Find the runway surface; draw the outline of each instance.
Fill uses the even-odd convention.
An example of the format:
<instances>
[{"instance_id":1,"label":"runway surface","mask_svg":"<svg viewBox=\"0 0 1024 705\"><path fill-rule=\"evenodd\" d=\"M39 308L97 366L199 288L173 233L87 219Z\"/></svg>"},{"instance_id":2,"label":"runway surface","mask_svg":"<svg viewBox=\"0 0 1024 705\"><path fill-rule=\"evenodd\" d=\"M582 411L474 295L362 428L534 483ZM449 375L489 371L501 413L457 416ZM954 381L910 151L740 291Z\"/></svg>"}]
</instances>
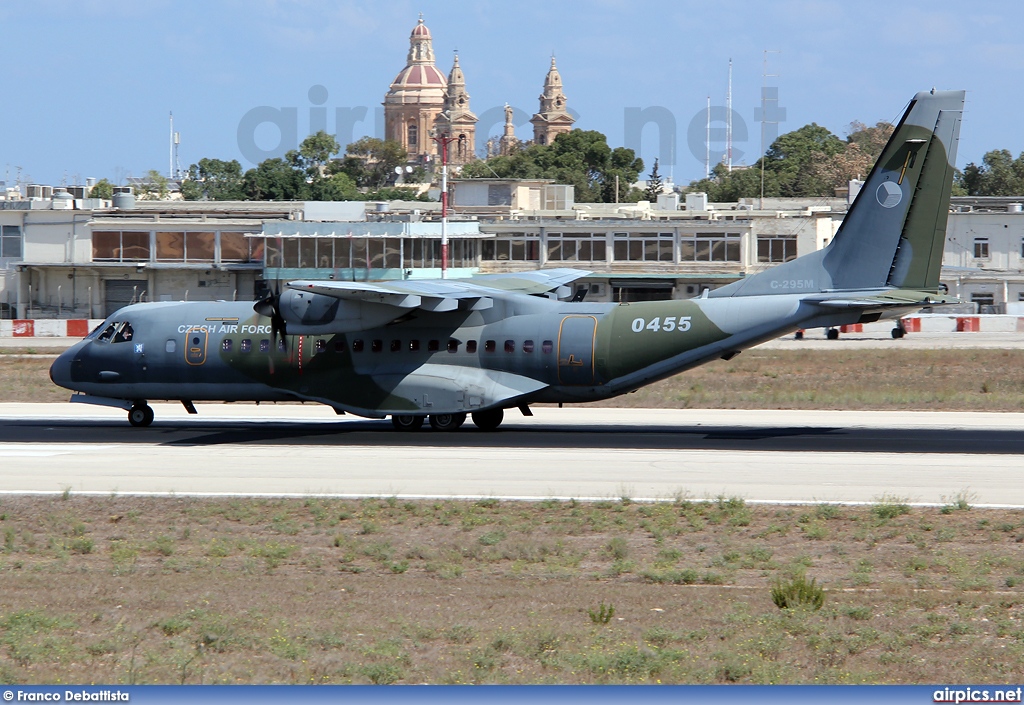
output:
<instances>
[{"instance_id":1,"label":"runway surface","mask_svg":"<svg viewBox=\"0 0 1024 705\"><path fill-rule=\"evenodd\" d=\"M60 492L173 494L398 496L405 497L601 498L666 499L681 494L691 497L739 496L749 501L802 502L872 502L887 494L919 503L942 503L965 490L977 505L1024 506L1024 414L983 413L657 410L537 407L531 419L510 411L499 431L485 434L468 423L459 432L396 433L389 422L339 417L325 407L306 405L198 405L199 416L188 416L179 404L155 404L156 422L147 429L130 428L121 410L72 404L0 404L0 493Z\"/></svg>"}]
</instances>

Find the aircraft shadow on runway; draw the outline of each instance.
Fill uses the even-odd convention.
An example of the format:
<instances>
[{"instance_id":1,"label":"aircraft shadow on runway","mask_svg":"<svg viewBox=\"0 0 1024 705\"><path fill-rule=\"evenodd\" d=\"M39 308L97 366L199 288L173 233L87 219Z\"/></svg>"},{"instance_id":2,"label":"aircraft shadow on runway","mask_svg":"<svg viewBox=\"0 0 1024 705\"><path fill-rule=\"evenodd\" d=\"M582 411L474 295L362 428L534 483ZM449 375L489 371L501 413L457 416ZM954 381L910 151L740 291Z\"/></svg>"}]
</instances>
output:
<instances>
[{"instance_id":1,"label":"aircraft shadow on runway","mask_svg":"<svg viewBox=\"0 0 1024 705\"><path fill-rule=\"evenodd\" d=\"M121 422L22 420L0 425L0 443L148 444L183 447L194 446L251 445L451 447L495 447L555 449L588 448L655 450L722 450L802 452L1024 454L1024 434L1010 430L947 429L883 429L768 426L760 427L640 425L636 424L593 427L552 424L506 427L494 432L482 432L468 424L459 431L446 433L427 429L409 433L396 432L388 421L367 420L311 423L253 422L197 420L157 422L147 429L132 428Z\"/></svg>"}]
</instances>

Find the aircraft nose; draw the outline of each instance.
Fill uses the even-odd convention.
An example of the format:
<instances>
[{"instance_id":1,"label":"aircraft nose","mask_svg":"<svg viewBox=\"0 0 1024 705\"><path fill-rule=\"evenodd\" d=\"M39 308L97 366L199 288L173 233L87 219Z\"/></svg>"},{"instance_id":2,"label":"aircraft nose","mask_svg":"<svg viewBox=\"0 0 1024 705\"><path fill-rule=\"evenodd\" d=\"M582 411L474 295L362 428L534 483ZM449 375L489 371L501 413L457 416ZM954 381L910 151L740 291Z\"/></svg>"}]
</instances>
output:
<instances>
[{"instance_id":1,"label":"aircraft nose","mask_svg":"<svg viewBox=\"0 0 1024 705\"><path fill-rule=\"evenodd\" d=\"M57 385L66 388L71 388L71 368L73 360L85 343L79 343L62 353L52 364L50 368L49 373L52 382Z\"/></svg>"}]
</instances>

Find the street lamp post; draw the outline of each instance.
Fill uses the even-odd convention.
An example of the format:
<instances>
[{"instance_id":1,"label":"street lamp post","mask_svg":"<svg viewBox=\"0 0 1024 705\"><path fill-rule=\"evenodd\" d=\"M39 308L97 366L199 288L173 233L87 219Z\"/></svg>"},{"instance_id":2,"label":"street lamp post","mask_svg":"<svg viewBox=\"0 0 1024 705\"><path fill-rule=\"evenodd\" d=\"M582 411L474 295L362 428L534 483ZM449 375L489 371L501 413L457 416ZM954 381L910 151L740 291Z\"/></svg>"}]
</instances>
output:
<instances>
[{"instance_id":1,"label":"street lamp post","mask_svg":"<svg viewBox=\"0 0 1024 705\"><path fill-rule=\"evenodd\" d=\"M447 217L448 213L448 183L447 178L448 156L448 147L452 142L465 139L463 135L457 138L447 134L438 134L431 137L440 147L442 163L441 201L442 207L441 234L441 279L447 279L448 247Z\"/></svg>"}]
</instances>

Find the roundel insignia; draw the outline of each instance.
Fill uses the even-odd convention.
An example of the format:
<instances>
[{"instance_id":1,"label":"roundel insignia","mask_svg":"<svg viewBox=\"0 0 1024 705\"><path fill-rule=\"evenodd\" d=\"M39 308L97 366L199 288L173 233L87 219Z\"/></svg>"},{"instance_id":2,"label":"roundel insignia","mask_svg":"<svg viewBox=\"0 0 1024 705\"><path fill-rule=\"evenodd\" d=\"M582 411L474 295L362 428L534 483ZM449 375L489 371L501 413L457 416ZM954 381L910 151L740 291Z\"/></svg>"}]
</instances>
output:
<instances>
[{"instance_id":1,"label":"roundel insignia","mask_svg":"<svg viewBox=\"0 0 1024 705\"><path fill-rule=\"evenodd\" d=\"M878 188L876 192L876 198L880 205L886 208L892 208L899 204L902 199L902 191L899 185L891 181L884 181Z\"/></svg>"}]
</instances>

